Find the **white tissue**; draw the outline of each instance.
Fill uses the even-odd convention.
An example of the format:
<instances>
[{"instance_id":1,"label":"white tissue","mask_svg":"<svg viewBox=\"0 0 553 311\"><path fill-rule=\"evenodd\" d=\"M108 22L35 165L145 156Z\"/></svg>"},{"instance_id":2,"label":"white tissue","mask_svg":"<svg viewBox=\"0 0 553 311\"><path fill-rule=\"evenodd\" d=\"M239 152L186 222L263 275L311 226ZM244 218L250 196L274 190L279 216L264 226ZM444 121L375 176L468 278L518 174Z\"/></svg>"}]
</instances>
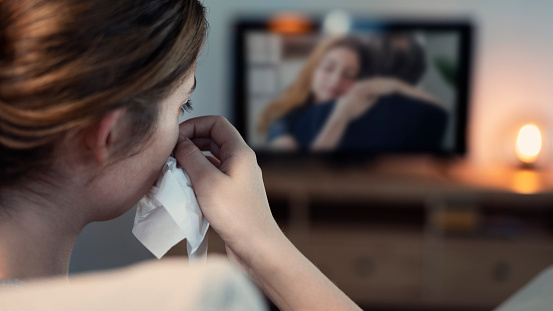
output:
<instances>
[{"instance_id":1,"label":"white tissue","mask_svg":"<svg viewBox=\"0 0 553 311\"><path fill-rule=\"evenodd\" d=\"M132 231L136 238L151 252L159 259L176 244L185 239L187 240L187 250L190 260L205 259L207 254L207 232L209 224L201 212L188 176L182 169L177 167L177 162L173 157L169 157L155 186L150 189L149 193L139 201L135 218L134 226Z\"/></svg>"}]
</instances>

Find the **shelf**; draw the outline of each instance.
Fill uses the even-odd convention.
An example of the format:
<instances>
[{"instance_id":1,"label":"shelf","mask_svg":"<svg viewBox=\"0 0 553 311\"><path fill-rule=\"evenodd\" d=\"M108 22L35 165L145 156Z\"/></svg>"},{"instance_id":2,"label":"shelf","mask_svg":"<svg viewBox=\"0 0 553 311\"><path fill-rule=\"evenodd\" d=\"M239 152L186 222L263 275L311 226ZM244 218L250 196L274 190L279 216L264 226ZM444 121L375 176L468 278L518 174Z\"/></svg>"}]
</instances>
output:
<instances>
[{"instance_id":1,"label":"shelf","mask_svg":"<svg viewBox=\"0 0 553 311\"><path fill-rule=\"evenodd\" d=\"M535 201L553 200L553 171L538 171L501 167L480 168L465 162L450 163L424 158L407 158L396 157L361 165L334 167L322 163L290 164L267 164L262 166L267 193L273 197L289 198L291 196L306 196L313 200L344 202L350 202L372 200L380 200L400 202L424 202L435 197L472 198L508 201L512 200Z\"/></svg>"},{"instance_id":2,"label":"shelf","mask_svg":"<svg viewBox=\"0 0 553 311\"><path fill-rule=\"evenodd\" d=\"M465 162L447 162L425 157L413 158L391 157L366 164L336 167L321 163L262 165L264 180L273 213L290 240L334 282L360 305L402 309L484 310L493 308L553 262L553 173L549 171L535 171L500 167L478 168Z\"/></svg>"}]
</instances>

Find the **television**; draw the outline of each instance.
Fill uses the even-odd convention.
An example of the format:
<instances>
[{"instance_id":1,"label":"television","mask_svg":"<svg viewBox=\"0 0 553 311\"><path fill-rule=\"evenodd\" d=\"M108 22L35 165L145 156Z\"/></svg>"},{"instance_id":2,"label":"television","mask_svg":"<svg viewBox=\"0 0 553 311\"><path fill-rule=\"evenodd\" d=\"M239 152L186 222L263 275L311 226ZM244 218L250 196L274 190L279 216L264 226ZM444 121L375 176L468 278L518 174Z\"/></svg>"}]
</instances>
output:
<instances>
[{"instance_id":1,"label":"television","mask_svg":"<svg viewBox=\"0 0 553 311\"><path fill-rule=\"evenodd\" d=\"M473 28L469 21L408 20L393 18L382 19L355 17L350 20L347 29L339 33L328 33L328 21L321 18L291 15L266 18L238 18L234 25L232 62L233 70L234 123L247 142L256 152L260 160L321 157L361 159L390 154L425 154L443 157L456 157L465 155Z\"/></svg>"}]
</instances>

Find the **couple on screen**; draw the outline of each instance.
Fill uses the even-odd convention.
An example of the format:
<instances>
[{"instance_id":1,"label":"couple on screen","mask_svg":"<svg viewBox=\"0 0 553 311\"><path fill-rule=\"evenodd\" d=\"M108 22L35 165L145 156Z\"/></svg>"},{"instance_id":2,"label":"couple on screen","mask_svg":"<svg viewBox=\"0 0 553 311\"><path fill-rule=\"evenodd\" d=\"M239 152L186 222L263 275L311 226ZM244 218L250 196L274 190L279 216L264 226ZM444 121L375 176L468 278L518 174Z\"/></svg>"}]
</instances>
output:
<instances>
[{"instance_id":1,"label":"couple on screen","mask_svg":"<svg viewBox=\"0 0 553 311\"><path fill-rule=\"evenodd\" d=\"M410 34L397 33L382 36L367 43L354 36L326 39L314 49L297 78L287 90L268 105L259 117L258 130L266 135L270 147L279 150L306 150L321 151L344 150L420 150L437 149L441 146L448 119L448 109L433 96L415 86L426 72L426 61L424 49Z\"/></svg>"}]
</instances>

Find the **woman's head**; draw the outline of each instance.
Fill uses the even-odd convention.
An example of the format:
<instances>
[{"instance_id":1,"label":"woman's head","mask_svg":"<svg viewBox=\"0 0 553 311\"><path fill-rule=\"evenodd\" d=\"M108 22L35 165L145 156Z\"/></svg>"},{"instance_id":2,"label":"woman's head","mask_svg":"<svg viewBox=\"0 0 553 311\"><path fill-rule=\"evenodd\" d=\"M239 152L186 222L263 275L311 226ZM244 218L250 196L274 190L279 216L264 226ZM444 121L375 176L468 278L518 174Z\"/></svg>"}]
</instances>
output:
<instances>
[{"instance_id":1,"label":"woman's head","mask_svg":"<svg viewBox=\"0 0 553 311\"><path fill-rule=\"evenodd\" d=\"M350 39L348 40L337 41L334 45L327 49L322 57L319 61L312 75L311 89L314 103L323 102L334 99L342 95L350 89L358 78L364 64L363 63L366 54L360 47L356 41Z\"/></svg>"},{"instance_id":2,"label":"woman's head","mask_svg":"<svg viewBox=\"0 0 553 311\"><path fill-rule=\"evenodd\" d=\"M293 108L308 104L329 101L343 95L358 79L363 78L370 74L372 65L368 49L365 43L353 36L329 38L318 45L310 55L295 81L291 85L285 92L270 104L261 116L258 128L263 132L276 119L282 116Z\"/></svg>"},{"instance_id":3,"label":"woman's head","mask_svg":"<svg viewBox=\"0 0 553 311\"><path fill-rule=\"evenodd\" d=\"M161 103L178 94L185 97L192 81L196 59L203 44L207 28L203 6L196 0L117 0L82 1L78 0L5 0L0 2L0 187L14 185L26 180L45 176L42 172L48 172L58 159L57 147L69 137L82 137L83 142L93 144L90 134L118 120L120 139L107 130L106 142L118 142L111 147L109 161L115 159L113 151L122 157L136 154L160 129L168 126L159 119L169 107L163 107ZM174 107L174 112L165 153L170 154L170 140L176 140L178 107Z\"/></svg>"}]
</instances>

